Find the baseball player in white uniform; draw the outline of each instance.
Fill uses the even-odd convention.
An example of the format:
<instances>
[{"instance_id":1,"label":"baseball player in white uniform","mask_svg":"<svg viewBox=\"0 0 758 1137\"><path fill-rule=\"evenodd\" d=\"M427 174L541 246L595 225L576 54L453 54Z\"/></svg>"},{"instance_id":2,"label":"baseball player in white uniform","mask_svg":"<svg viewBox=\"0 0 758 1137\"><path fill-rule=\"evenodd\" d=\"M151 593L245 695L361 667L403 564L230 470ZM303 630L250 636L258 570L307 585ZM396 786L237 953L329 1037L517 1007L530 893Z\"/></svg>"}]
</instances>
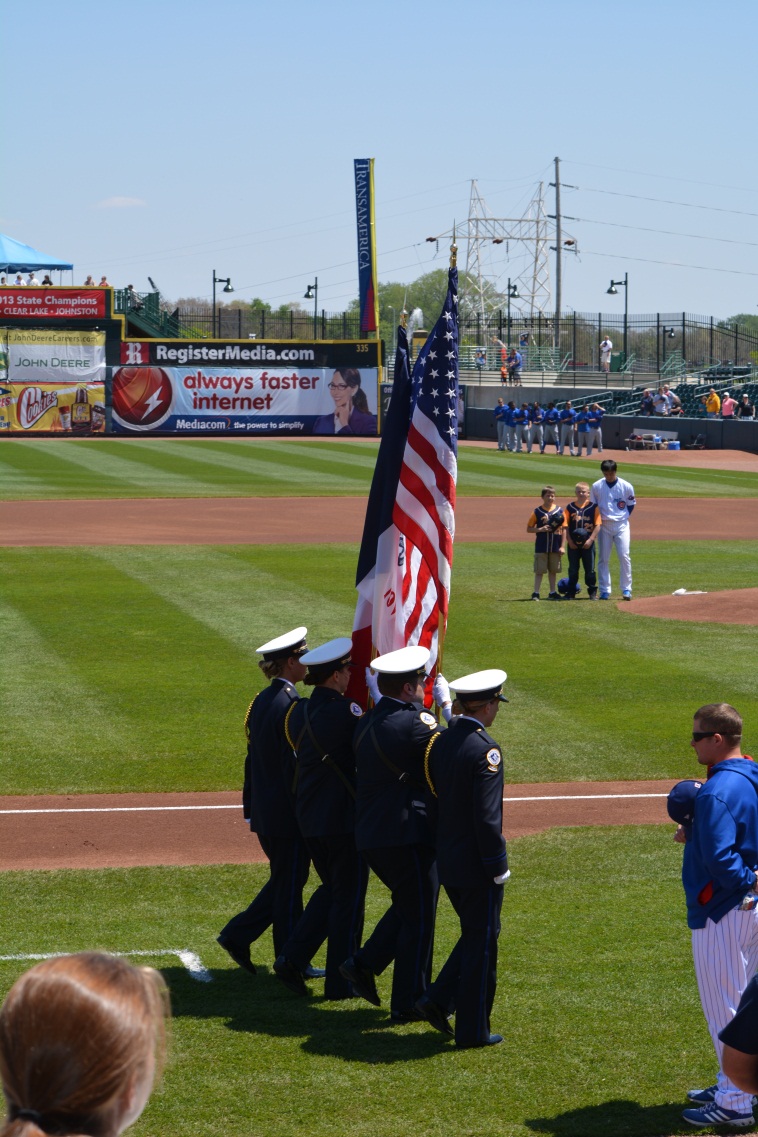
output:
<instances>
[{"instance_id":1,"label":"baseball player in white uniform","mask_svg":"<svg viewBox=\"0 0 758 1137\"><path fill-rule=\"evenodd\" d=\"M607 458L600 465L603 477L592 485L590 499L598 508L601 518L601 528L597 539L599 554L598 574L601 600L609 600L611 595L610 557L614 544L617 551L620 567L620 583L623 599L632 600L632 574L630 552L630 533L629 518L636 504L633 487L629 482L617 476L617 463Z\"/></svg>"}]
</instances>

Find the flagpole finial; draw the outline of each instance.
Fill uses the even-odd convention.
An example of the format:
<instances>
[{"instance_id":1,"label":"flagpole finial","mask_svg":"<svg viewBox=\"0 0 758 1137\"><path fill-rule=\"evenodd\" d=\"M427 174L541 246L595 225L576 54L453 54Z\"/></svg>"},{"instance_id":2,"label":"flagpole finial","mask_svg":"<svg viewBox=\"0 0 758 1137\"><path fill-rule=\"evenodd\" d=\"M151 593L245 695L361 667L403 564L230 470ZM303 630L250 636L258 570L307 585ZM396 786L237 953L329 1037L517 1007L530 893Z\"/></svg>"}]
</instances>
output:
<instances>
[{"instance_id":1,"label":"flagpole finial","mask_svg":"<svg viewBox=\"0 0 758 1137\"><path fill-rule=\"evenodd\" d=\"M457 248L455 230L455 223L453 224L452 243L450 249L450 269L457 267Z\"/></svg>"},{"instance_id":2,"label":"flagpole finial","mask_svg":"<svg viewBox=\"0 0 758 1137\"><path fill-rule=\"evenodd\" d=\"M407 328L407 323L408 313L404 306L400 315L400 319L401 325L404 329Z\"/></svg>"}]
</instances>

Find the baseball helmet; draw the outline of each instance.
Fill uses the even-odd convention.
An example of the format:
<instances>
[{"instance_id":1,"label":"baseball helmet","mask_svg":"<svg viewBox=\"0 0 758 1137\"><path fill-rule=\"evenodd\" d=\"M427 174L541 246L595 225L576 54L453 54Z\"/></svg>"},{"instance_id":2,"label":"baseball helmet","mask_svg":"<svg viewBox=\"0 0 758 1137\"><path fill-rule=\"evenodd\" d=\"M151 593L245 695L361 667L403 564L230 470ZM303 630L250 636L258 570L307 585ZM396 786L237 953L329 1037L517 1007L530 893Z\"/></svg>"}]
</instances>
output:
<instances>
[{"instance_id":1,"label":"baseball helmet","mask_svg":"<svg viewBox=\"0 0 758 1137\"><path fill-rule=\"evenodd\" d=\"M571 534L571 538L576 546L579 548L583 547L590 535L589 530L582 528L578 528Z\"/></svg>"},{"instance_id":2,"label":"baseball helmet","mask_svg":"<svg viewBox=\"0 0 758 1137\"><path fill-rule=\"evenodd\" d=\"M558 591L563 595L568 595L569 589L569 577L563 577L558 581L557 586ZM581 591L581 587L577 581L575 588L575 596Z\"/></svg>"}]
</instances>

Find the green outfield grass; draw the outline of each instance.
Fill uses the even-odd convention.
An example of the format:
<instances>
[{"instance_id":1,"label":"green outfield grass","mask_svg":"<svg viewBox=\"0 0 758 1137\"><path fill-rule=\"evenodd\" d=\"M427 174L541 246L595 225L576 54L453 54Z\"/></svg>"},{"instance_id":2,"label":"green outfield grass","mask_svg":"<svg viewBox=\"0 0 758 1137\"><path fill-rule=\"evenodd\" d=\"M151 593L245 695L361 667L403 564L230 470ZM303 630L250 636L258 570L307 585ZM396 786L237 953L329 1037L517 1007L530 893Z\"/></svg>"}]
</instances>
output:
<instances>
[{"instance_id":1,"label":"green outfield grass","mask_svg":"<svg viewBox=\"0 0 758 1137\"><path fill-rule=\"evenodd\" d=\"M3 439L0 448L0 500L91 498L277 496L362 495L368 492L378 444L325 441L244 439ZM491 449L460 447L458 492L463 495L532 496L548 480L570 497L577 478L597 480L600 461L538 454L510 454ZM758 497L758 473L688 469L684 455L682 468L639 466L629 468L638 497L683 496L708 497ZM614 455L623 467L623 453Z\"/></svg>"},{"instance_id":2,"label":"green outfield grass","mask_svg":"<svg viewBox=\"0 0 758 1137\"><path fill-rule=\"evenodd\" d=\"M244 751L242 723L249 701L262 684L255 647L283 629L306 623L312 644L350 632L354 608L355 546L293 546L14 548L0 550L2 665L0 676L0 793L30 793L239 789ZM746 751L756 753L758 642L755 627L658 621L604 603L532 604L531 545L461 545L456 550L449 624L442 669L451 678L492 665L507 669L510 705L503 707L492 731L504 747L506 776L510 782L685 777L695 768L688 742L692 710L703 703L722 700L735 704L746 718ZM756 542L640 542L633 546L636 596L667 594L679 587L708 590L755 585Z\"/></svg>"},{"instance_id":3,"label":"green outfield grass","mask_svg":"<svg viewBox=\"0 0 758 1137\"><path fill-rule=\"evenodd\" d=\"M512 880L506 888L493 1028L504 1034L505 1042L494 1049L460 1052L424 1023L390 1028L386 1011L361 1002L326 1003L312 983L313 998L298 999L270 974L273 951L268 933L252 950L260 972L254 979L234 966L213 940L222 924L250 899L267 875L262 866L11 873L0 875L0 903L4 912L0 954L57 952L99 948L118 952L178 948L197 952L214 982L199 984L178 964L158 955L141 961L162 968L171 988L174 1017L171 1057L164 1080L134 1133L177 1137L247 1134L322 1137L493 1136L613 1137L680 1133L685 1090L713 1081L714 1057L697 996L679 876L682 850L671 841L673 825L622 829L558 830L511 843ZM448 901L441 900L435 955L435 973L458 935ZM369 930L387 905L387 892L372 880L366 924ZM0 995L30 963L0 962ZM378 982L386 1007L391 979L389 970Z\"/></svg>"}]
</instances>

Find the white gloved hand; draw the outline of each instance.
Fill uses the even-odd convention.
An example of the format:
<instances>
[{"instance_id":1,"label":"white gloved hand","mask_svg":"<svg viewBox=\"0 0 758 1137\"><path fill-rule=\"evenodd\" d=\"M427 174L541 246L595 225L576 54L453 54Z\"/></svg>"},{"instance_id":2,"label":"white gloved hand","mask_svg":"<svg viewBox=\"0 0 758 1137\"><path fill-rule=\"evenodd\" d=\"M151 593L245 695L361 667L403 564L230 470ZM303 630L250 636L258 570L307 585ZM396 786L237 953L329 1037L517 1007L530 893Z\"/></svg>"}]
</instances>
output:
<instances>
[{"instance_id":1,"label":"white gloved hand","mask_svg":"<svg viewBox=\"0 0 758 1137\"><path fill-rule=\"evenodd\" d=\"M494 877L494 882L499 885L504 884L509 879L511 874L509 869L504 874Z\"/></svg>"},{"instance_id":2,"label":"white gloved hand","mask_svg":"<svg viewBox=\"0 0 758 1137\"><path fill-rule=\"evenodd\" d=\"M376 673L372 671L370 667L366 667L365 674L367 687L372 700L376 704L381 698L381 694L378 687L378 681Z\"/></svg>"},{"instance_id":3,"label":"white gloved hand","mask_svg":"<svg viewBox=\"0 0 758 1137\"><path fill-rule=\"evenodd\" d=\"M432 694L435 702L441 708L451 703L450 691L449 686L444 676L438 674L433 683Z\"/></svg>"}]
</instances>

